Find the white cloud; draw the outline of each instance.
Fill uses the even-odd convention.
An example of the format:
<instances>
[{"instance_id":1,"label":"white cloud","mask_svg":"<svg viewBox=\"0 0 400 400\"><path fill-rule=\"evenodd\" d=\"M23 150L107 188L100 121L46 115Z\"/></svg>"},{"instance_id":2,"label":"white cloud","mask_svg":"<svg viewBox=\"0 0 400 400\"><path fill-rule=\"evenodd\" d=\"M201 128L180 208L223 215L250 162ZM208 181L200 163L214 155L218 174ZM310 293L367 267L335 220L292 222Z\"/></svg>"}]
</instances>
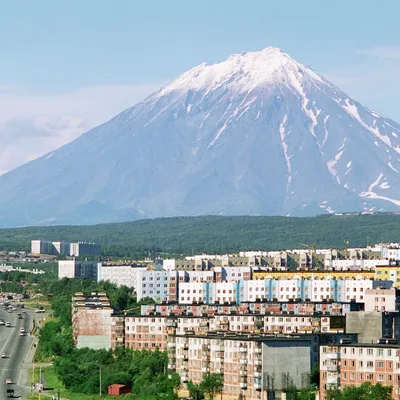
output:
<instances>
[{"instance_id":1,"label":"white cloud","mask_svg":"<svg viewBox=\"0 0 400 400\"><path fill-rule=\"evenodd\" d=\"M162 86L160 82L157 84L129 85L108 85L85 88L67 93L44 95L22 93L18 89L0 85L0 175L26 162L30 161L59 147L71 141L86 131L108 120L141 100Z\"/></svg>"}]
</instances>

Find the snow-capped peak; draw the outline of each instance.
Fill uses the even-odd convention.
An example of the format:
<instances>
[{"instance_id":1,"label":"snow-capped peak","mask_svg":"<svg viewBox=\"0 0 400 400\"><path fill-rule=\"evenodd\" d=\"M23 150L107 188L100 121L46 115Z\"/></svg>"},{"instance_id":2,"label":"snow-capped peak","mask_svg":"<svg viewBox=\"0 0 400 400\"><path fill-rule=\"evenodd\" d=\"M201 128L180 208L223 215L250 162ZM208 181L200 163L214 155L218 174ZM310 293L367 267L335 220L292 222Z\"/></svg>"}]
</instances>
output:
<instances>
[{"instance_id":1,"label":"snow-capped peak","mask_svg":"<svg viewBox=\"0 0 400 400\"><path fill-rule=\"evenodd\" d=\"M183 74L170 84L161 89L158 94L161 96L176 90L213 90L221 86L227 87L231 90L238 92L248 91L258 86L269 84L275 84L280 83L293 86L298 86L298 81L306 80L315 83L328 83L308 67L294 60L287 54L275 47L268 47L263 50L252 52L246 52L232 55L227 59L221 63L213 64L202 63Z\"/></svg>"}]
</instances>

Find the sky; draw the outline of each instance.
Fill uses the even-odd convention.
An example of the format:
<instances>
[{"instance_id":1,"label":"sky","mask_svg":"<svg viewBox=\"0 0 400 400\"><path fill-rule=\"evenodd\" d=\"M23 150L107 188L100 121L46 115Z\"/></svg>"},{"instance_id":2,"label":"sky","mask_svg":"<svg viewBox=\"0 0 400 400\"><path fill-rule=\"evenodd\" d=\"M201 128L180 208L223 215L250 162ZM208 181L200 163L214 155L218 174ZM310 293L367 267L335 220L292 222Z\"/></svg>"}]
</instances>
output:
<instances>
[{"instance_id":1,"label":"sky","mask_svg":"<svg viewBox=\"0 0 400 400\"><path fill-rule=\"evenodd\" d=\"M205 0L199 1L165 0L14 0L0 2L0 149L0 174L23 163L62 145L134 104L190 68L202 62L214 63L225 60L230 54L262 49L269 46L278 47L298 61L309 66L345 91L348 95L384 115L400 122L400 25L397 20L400 13L400 1L345 0L274 0Z\"/></svg>"}]
</instances>

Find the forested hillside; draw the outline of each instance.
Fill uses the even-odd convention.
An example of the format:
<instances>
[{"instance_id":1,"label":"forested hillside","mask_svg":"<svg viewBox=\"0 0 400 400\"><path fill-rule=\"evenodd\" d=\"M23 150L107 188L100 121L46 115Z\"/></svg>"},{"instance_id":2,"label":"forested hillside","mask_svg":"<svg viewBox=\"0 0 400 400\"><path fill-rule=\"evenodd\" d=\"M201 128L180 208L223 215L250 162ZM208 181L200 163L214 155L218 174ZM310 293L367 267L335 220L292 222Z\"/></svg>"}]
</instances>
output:
<instances>
[{"instance_id":1,"label":"forested hillside","mask_svg":"<svg viewBox=\"0 0 400 400\"><path fill-rule=\"evenodd\" d=\"M316 243L317 247L344 247L344 241L348 239L350 247L363 246L383 241L400 241L400 215L388 214L377 214L375 215L360 215L322 216L307 218L246 216L230 217L212 216L165 218L132 222L83 226L67 226L33 227L0 230L0 249L14 250L19 249L29 250L31 239L78 241L89 241L101 243L103 256L128 257L134 258L157 253L172 255L200 253L223 253L244 250L297 248L301 247L300 243Z\"/></svg>"}]
</instances>

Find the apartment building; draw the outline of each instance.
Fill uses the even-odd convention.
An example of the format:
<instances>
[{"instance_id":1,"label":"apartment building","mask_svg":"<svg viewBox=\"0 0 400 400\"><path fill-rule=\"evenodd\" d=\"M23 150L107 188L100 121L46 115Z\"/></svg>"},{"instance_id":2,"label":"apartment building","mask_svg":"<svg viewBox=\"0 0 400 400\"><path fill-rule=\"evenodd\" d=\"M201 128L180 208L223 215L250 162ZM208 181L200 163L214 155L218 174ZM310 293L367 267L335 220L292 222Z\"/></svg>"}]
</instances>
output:
<instances>
[{"instance_id":1,"label":"apartment building","mask_svg":"<svg viewBox=\"0 0 400 400\"><path fill-rule=\"evenodd\" d=\"M31 240L31 254L39 255L40 254L62 255L79 257L82 256L96 256L100 255L100 244L81 242L75 243L71 243L63 241L57 241L53 242L40 240Z\"/></svg>"},{"instance_id":2,"label":"apartment building","mask_svg":"<svg viewBox=\"0 0 400 400\"><path fill-rule=\"evenodd\" d=\"M282 394L289 386L293 384L300 388L308 386L311 367L311 338L303 337L289 338L263 337L265 336L214 334L216 335L170 335L168 341L169 369L180 374L182 383L190 382L199 383L205 374L210 373L224 374L224 384L222 396L225 400L232 400L242 398L250 400L274 398L278 399L282 398ZM286 361L290 359L290 364Z\"/></svg>"},{"instance_id":3,"label":"apartment building","mask_svg":"<svg viewBox=\"0 0 400 400\"><path fill-rule=\"evenodd\" d=\"M137 272L146 270L148 268L134 265L114 265L102 264L99 272L98 281L108 281L117 285L118 286L127 286L131 288L135 287L137 283Z\"/></svg>"},{"instance_id":4,"label":"apartment building","mask_svg":"<svg viewBox=\"0 0 400 400\"><path fill-rule=\"evenodd\" d=\"M380 265L376 266L375 271L375 279L378 280L389 280L393 282L393 286L398 289L400 289L400 265L390 265L384 264L386 265Z\"/></svg>"},{"instance_id":5,"label":"apartment building","mask_svg":"<svg viewBox=\"0 0 400 400\"><path fill-rule=\"evenodd\" d=\"M207 303L227 303L263 300L272 301L286 301L299 299L303 301L307 299L311 301L321 301L323 300L364 302L365 290L380 287L390 288L392 285L392 281L376 281L369 279L346 280L326 279L319 280L317 279L266 279L264 280L242 280L235 282L180 282L178 301L181 303L189 303L199 301Z\"/></svg>"},{"instance_id":6,"label":"apartment building","mask_svg":"<svg viewBox=\"0 0 400 400\"><path fill-rule=\"evenodd\" d=\"M234 315L239 314L256 314L260 315L275 314L289 314L302 315L306 314L333 315L344 315L351 311L364 311L364 303L348 302L339 302L327 301L317 302L305 301L307 302L290 300L287 302L268 301L244 302L237 304L195 304L191 303L185 304L177 304L176 302L145 305L141 306L141 315L157 315L172 316L187 315L198 316L222 314Z\"/></svg>"},{"instance_id":7,"label":"apartment building","mask_svg":"<svg viewBox=\"0 0 400 400\"><path fill-rule=\"evenodd\" d=\"M150 297L160 302L170 300L176 300L177 282L177 271L151 270L138 270L136 274L136 283L134 286L136 293L137 300L147 297Z\"/></svg>"},{"instance_id":8,"label":"apartment building","mask_svg":"<svg viewBox=\"0 0 400 400\"><path fill-rule=\"evenodd\" d=\"M93 243L82 242L79 242L75 243L70 243L69 246L69 255L74 257L91 256L99 256L101 253L101 249L99 244Z\"/></svg>"},{"instance_id":9,"label":"apartment building","mask_svg":"<svg viewBox=\"0 0 400 400\"><path fill-rule=\"evenodd\" d=\"M58 263L58 279L69 278L76 278L98 280L98 278L101 274L101 262L91 261L81 261L75 259L71 260L60 260Z\"/></svg>"},{"instance_id":10,"label":"apartment building","mask_svg":"<svg viewBox=\"0 0 400 400\"><path fill-rule=\"evenodd\" d=\"M372 311L385 312L393 312L398 310L399 300L400 294L398 289L392 288L388 289L379 288L375 289L367 289L365 293L365 311L368 312Z\"/></svg>"},{"instance_id":11,"label":"apartment building","mask_svg":"<svg viewBox=\"0 0 400 400\"><path fill-rule=\"evenodd\" d=\"M346 313L346 332L349 333L357 334L360 343L368 343L375 342L381 338L394 338L400 340L400 312L378 312L374 311L370 312L360 311Z\"/></svg>"},{"instance_id":12,"label":"apartment building","mask_svg":"<svg viewBox=\"0 0 400 400\"><path fill-rule=\"evenodd\" d=\"M323 400L327 398L327 390L336 388L341 389L348 386L359 386L365 382L369 382L373 385L379 383L385 386L392 386L393 390L392 395L394 400L400 400L400 347L394 340L379 340L380 343L358 344L342 344L331 346L322 346L320 350L320 398Z\"/></svg>"},{"instance_id":13,"label":"apartment building","mask_svg":"<svg viewBox=\"0 0 400 400\"><path fill-rule=\"evenodd\" d=\"M87 347L95 349L110 348L111 339L110 334L112 308L108 296L103 292L93 292L89 295L85 295L81 292L76 292L72 299L72 326L74 343L77 348L82 348Z\"/></svg>"},{"instance_id":14,"label":"apartment building","mask_svg":"<svg viewBox=\"0 0 400 400\"><path fill-rule=\"evenodd\" d=\"M374 270L361 271L363 270L355 271L350 271L346 270L338 271L329 271L329 274L325 271L280 271L262 270L253 271L253 279L259 279L263 280L268 279L280 280L289 279L312 279L323 280L327 279L340 280L357 280L376 279Z\"/></svg>"}]
</instances>

